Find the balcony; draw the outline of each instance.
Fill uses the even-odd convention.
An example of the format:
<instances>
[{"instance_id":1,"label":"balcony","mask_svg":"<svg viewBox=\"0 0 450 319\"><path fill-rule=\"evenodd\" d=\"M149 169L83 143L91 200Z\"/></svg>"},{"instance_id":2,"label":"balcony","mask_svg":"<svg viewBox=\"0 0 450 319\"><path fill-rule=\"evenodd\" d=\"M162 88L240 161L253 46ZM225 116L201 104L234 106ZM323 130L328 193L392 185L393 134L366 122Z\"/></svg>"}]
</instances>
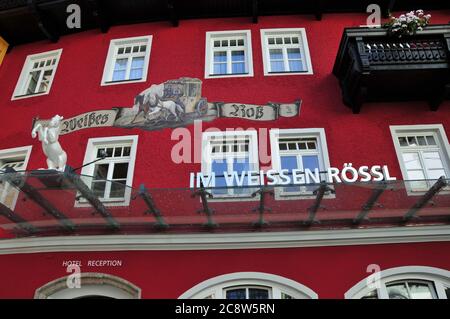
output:
<instances>
[{"instance_id":1,"label":"balcony","mask_svg":"<svg viewBox=\"0 0 450 319\"><path fill-rule=\"evenodd\" d=\"M423 31L418 31L416 35L398 38L387 34L387 30L380 28L346 28L342 37L332 73L339 79L344 104L350 108L354 114L359 113L363 104L367 102L427 101L432 111L436 111L441 103L450 96L450 25L429 25Z\"/></svg>"}]
</instances>

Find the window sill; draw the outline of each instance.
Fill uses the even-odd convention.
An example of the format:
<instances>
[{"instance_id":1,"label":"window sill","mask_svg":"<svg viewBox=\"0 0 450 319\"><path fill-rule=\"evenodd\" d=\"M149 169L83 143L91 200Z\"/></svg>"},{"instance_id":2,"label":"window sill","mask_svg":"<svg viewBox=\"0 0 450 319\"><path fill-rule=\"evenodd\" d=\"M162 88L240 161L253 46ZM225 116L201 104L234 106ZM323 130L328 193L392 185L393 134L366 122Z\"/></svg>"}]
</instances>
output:
<instances>
[{"instance_id":1,"label":"window sill","mask_svg":"<svg viewBox=\"0 0 450 319\"><path fill-rule=\"evenodd\" d=\"M130 200L129 196L125 197L127 198L113 199L100 199L100 202L106 207L116 207L129 206ZM80 199L75 201L74 207L85 208L92 207L92 206L88 201L84 199Z\"/></svg>"},{"instance_id":2,"label":"window sill","mask_svg":"<svg viewBox=\"0 0 450 319\"><path fill-rule=\"evenodd\" d=\"M306 70L308 71L292 72L264 72L264 76L280 76L297 75L313 75L313 71L311 70Z\"/></svg>"}]
</instances>

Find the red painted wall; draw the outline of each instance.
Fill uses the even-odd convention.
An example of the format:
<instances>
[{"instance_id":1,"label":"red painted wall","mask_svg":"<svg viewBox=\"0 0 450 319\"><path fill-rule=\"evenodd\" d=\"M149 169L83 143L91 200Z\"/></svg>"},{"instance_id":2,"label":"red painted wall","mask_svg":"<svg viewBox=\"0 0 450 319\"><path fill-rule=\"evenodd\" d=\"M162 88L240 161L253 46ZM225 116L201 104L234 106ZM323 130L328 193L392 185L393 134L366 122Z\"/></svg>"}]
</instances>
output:
<instances>
[{"instance_id":1,"label":"red painted wall","mask_svg":"<svg viewBox=\"0 0 450 319\"><path fill-rule=\"evenodd\" d=\"M36 289L55 279L69 275L61 263L66 260L79 260L86 266L88 260L117 259L122 260L122 267L81 267L81 272L99 272L118 276L131 282L142 289L142 298L177 298L186 291L201 282L220 275L242 271L263 272L282 276L301 283L316 292L320 298L343 298L346 291L371 274L366 271L368 264L378 264L382 270L403 266L429 266L444 269L450 269L450 258L444 253L450 251L450 243L446 242L430 243L373 245L303 248L187 251L147 251L48 253L7 255L0 255L1 270L0 275L0 298L33 298Z\"/></svg>"}]
</instances>

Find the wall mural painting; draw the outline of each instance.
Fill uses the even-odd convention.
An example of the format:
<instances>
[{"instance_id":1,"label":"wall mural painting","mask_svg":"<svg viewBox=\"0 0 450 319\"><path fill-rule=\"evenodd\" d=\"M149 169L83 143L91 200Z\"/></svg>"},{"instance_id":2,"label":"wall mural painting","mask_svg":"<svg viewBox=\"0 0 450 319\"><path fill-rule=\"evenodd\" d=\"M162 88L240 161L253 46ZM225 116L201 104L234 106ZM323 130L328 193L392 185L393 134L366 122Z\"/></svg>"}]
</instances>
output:
<instances>
[{"instance_id":1,"label":"wall mural painting","mask_svg":"<svg viewBox=\"0 0 450 319\"><path fill-rule=\"evenodd\" d=\"M82 129L94 127L106 127L110 126L126 128L140 128L146 130L154 130L184 126L191 124L196 120L211 121L219 117L234 118L239 118L258 121L271 121L283 117L293 117L298 115L300 111L301 99L289 104L270 102L266 105L257 105L240 103L208 102L206 98L202 97L202 83L200 79L183 77L175 80L169 80L160 84L154 84L136 96L132 107L118 107L111 110L100 110L88 112L74 117L62 120L60 128L60 136ZM46 127L50 121L35 118L33 122L33 128L40 124Z\"/></svg>"}]
</instances>

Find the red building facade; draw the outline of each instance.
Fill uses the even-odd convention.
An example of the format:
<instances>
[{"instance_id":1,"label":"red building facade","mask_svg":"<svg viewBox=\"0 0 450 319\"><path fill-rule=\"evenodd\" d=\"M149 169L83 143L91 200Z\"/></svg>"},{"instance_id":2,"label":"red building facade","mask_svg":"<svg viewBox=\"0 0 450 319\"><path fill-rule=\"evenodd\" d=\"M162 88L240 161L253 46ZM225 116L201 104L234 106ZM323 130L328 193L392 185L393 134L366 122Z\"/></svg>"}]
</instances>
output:
<instances>
[{"instance_id":1,"label":"red building facade","mask_svg":"<svg viewBox=\"0 0 450 319\"><path fill-rule=\"evenodd\" d=\"M127 183L124 204L102 202L120 223L144 223L145 203L132 204L142 183L148 189L168 225L168 230L152 231L123 229L111 232L97 229L69 232L51 230L29 236L18 235L8 218L1 215L0 268L0 298L66 298L97 295L113 297L164 298L250 297L297 298L352 298L373 297L448 298L450 293L450 229L448 225L449 196L444 189L434 199L434 206L424 205L423 216L439 217L437 221L413 220L411 224L382 219L402 217L433 185L439 176L450 176L449 146L447 137L450 133L450 103L445 100L434 113L423 100L364 103L359 114L354 114L343 102L338 80L332 73L344 28L365 25L367 15L359 13L331 13L318 22L308 15L262 16L255 25L248 17L183 20L178 27L171 27L166 21L115 26L103 33L96 29L63 36L55 43L46 40L13 46L0 67L0 104L2 108L0 148L2 165L23 161L18 170L34 171L48 166L39 141L31 137L33 118L48 119L58 114L66 119L88 112L136 105L135 96L155 84L185 77L201 79L201 96L212 102L251 104L266 106L270 102L290 104L301 99L298 115L265 121L222 117L181 126L185 131L172 127L149 130L140 128L100 127L79 130L60 136L59 142L67 154L67 164L75 168L96 160L97 149L117 148L120 154L102 167L89 164L77 172L98 177L86 182L92 189L95 183L113 199L115 183ZM286 138L288 143L296 143L304 169L316 161L320 171L352 163L353 167L386 165L396 180L378 201L384 209L374 212L381 224L342 225L331 222L298 227L296 220L306 220L317 195L309 189L306 199L297 196L290 200L276 193L264 204L273 210L264 214L269 224L254 228L249 226L259 215L251 210L259 205L261 194L241 201L233 189L228 198L218 196L209 203L216 211L217 227L202 229L207 213L195 212L203 206L200 197L190 198L190 172L210 172L197 152L205 152L205 131L212 128L222 132L238 128L256 133L251 137L244 135L244 154L257 146L255 170L275 168L272 147ZM368 187L350 184L334 185L336 191L326 194L315 219L355 219L374 188L370 182ZM93 208L77 200L75 191L40 192L72 221L89 224ZM59 224L57 219L47 214L19 186L10 203L3 203L34 226ZM20 85L32 70L23 71L30 56L56 50L57 67L53 68L50 55L50 83L45 83L45 74L36 82L44 87L30 94L29 81L21 93ZM138 58L124 66L125 76L121 73L118 50L108 63L108 50L115 50L114 45L130 49ZM69 288L67 278L77 270L69 264L81 266L82 288ZM433 24L447 24L450 16L448 10L430 11ZM174 162L174 150L184 140L190 146L181 163ZM117 41L137 37L146 46L141 56L133 48L134 42ZM379 286L372 286L365 280L374 272L382 278ZM276 160L278 168L287 168L289 159L283 162L281 145ZM273 129L290 133L273 141ZM184 226L171 228L171 216L176 223L185 218ZM276 42L296 34L301 41ZM422 166L414 168L416 156L421 159ZM220 41L222 52L216 48L213 41ZM413 148L402 151L403 141ZM302 153L302 145L308 145L309 153ZM227 210L233 219L227 227ZM101 181L113 178L111 186ZM227 68L224 76L214 76ZM429 180L407 183L403 180ZM274 229L280 219L284 225ZM275 52L270 50L271 36ZM425 184L426 189L413 190ZM294 74L285 73L289 67Z\"/></svg>"}]
</instances>

